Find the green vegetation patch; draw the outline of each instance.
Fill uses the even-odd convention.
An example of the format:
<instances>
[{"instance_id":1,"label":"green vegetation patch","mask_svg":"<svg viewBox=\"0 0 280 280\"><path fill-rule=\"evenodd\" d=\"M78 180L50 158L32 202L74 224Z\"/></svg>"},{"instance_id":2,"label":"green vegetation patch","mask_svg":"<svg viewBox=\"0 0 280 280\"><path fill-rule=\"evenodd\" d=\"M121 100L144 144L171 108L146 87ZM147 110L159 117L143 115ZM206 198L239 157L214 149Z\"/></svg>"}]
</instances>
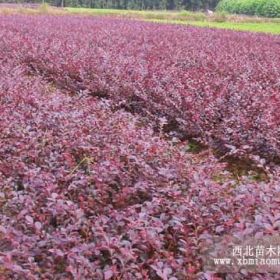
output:
<instances>
[{"instance_id":1,"label":"green vegetation patch","mask_svg":"<svg viewBox=\"0 0 280 280\"><path fill-rule=\"evenodd\" d=\"M196 21L198 22L193 22L189 23L189 24L202 27L219 28L226 29L230 29L240 31L260 32L267 33L276 34L280 34L280 24L278 23L262 22L264 23L242 23L222 22L206 22L200 21L202 22Z\"/></svg>"},{"instance_id":2,"label":"green vegetation patch","mask_svg":"<svg viewBox=\"0 0 280 280\"><path fill-rule=\"evenodd\" d=\"M276 18L280 16L280 0L222 0L218 5L216 10L221 11L238 14L253 15Z\"/></svg>"}]
</instances>

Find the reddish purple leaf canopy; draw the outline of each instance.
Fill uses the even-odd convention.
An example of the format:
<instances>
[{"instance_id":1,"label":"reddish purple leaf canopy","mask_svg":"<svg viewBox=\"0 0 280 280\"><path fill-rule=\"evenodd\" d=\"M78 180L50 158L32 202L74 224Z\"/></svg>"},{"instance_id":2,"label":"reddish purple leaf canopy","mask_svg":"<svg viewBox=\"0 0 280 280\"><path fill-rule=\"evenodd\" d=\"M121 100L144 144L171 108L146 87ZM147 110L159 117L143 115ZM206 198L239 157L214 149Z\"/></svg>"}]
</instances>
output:
<instances>
[{"instance_id":1,"label":"reddish purple leaf canopy","mask_svg":"<svg viewBox=\"0 0 280 280\"><path fill-rule=\"evenodd\" d=\"M279 37L273 36L117 20L74 17L22 16L0 16L0 19L0 219L0 272L7 279L195 279L202 271L200 256L203 240L225 235L249 236L278 233L280 200L277 168L270 182L257 182L248 177L236 181L208 150L196 155L186 153L186 142L177 143L164 139L161 130L180 136L195 136L211 147L223 152L230 150L240 157L255 155L274 161L279 159L279 104L280 66ZM270 279L271 275L254 275L259 279ZM233 279L244 279L241 274Z\"/></svg>"}]
</instances>

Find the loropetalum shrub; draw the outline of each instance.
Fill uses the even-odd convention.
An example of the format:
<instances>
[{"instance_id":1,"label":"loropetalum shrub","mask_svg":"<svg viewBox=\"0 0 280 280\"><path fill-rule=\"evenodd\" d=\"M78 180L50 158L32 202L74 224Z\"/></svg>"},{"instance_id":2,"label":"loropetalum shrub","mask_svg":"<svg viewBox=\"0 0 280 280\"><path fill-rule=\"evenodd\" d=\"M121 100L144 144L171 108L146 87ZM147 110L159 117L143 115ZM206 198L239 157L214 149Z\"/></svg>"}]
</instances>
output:
<instances>
[{"instance_id":1,"label":"loropetalum shrub","mask_svg":"<svg viewBox=\"0 0 280 280\"><path fill-rule=\"evenodd\" d=\"M280 151L279 140L279 113L280 69L279 36L260 35L220 30L203 29L180 26L162 25L128 21L63 17L53 17L27 18L23 16L1 19L1 51L3 56L16 58L19 62L24 64L31 75L38 74L58 87L76 94L80 91L87 91L89 95L110 99L116 108L124 108L128 111L146 116L150 121L166 120L165 130L177 132L183 137L197 137L216 150L244 155L254 154L273 161L279 161Z\"/></svg>"},{"instance_id":2,"label":"loropetalum shrub","mask_svg":"<svg viewBox=\"0 0 280 280\"><path fill-rule=\"evenodd\" d=\"M219 236L229 235L243 237L278 234L279 184L277 167L269 178L271 182L256 182L250 176L235 180L226 169L226 164L218 162L209 149L195 156L187 152L187 142L181 142L175 137L168 139L164 137L164 117L177 119L184 124L176 129L186 133L189 129L193 134L210 136L216 129L218 140L221 135L232 135L221 129L227 125L234 137L221 139L228 143L242 139L242 133L249 133L251 122L256 120L256 111L264 101L268 111L259 116L259 135L251 135L257 139L267 132L268 144L259 147L272 147L275 130L269 134L262 117L266 118L267 126L276 126L275 111L278 73L277 54L271 55L278 38L236 33L98 19L13 16L0 18L0 207L0 270L2 279L183 279L213 279L215 273L203 271L200 255L204 244ZM278 279L276 275L249 274L244 270L240 274L227 275L227 279ZM261 58L257 46L262 48L264 58L258 66L249 50L256 52L257 57ZM214 123L219 108L225 119ZM235 103L252 110L247 113L237 109ZM222 85L222 77L232 77L233 81L228 78L228 86ZM240 56L249 59L247 65L241 64ZM212 92L214 87L224 89L216 95ZM237 92L238 87L247 77L248 82ZM235 56L232 50L232 44L239 47ZM153 129L158 117L160 121L159 129ZM241 132L237 124L248 124ZM212 42L206 52L204 41ZM270 89L266 96L260 85ZM239 69L235 80L232 71ZM203 51L199 53L196 48L198 43ZM268 69L268 56L273 58ZM240 95L241 90L251 103ZM245 138L247 146L254 143ZM228 55L222 52L229 48ZM212 53L219 47L220 52ZM216 274L215 279L223 279Z\"/></svg>"}]
</instances>

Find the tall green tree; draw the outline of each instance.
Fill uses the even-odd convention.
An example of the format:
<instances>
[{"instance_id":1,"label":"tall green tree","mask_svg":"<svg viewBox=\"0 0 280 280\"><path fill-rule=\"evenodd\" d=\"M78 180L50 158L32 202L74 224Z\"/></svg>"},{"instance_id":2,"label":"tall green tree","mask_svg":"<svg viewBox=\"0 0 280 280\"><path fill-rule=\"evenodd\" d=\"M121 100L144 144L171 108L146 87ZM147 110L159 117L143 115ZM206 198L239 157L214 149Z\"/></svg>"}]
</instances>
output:
<instances>
[{"instance_id":1,"label":"tall green tree","mask_svg":"<svg viewBox=\"0 0 280 280\"><path fill-rule=\"evenodd\" d=\"M46 3L57 6L65 6L80 7L97 8L120 9L131 9L144 10L153 9L180 10L184 9L191 10L197 10L214 9L219 1L220 0L45 0ZM43 0L0 0L0 3L22 3L26 2L33 3L41 3Z\"/></svg>"}]
</instances>

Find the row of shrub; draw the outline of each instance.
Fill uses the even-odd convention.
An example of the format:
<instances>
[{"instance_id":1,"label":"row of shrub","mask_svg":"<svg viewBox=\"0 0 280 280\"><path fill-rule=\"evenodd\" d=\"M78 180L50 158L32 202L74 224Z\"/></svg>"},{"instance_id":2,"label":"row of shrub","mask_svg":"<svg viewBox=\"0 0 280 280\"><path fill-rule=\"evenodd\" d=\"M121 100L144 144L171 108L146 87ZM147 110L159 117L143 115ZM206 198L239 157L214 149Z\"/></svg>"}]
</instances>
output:
<instances>
[{"instance_id":1,"label":"row of shrub","mask_svg":"<svg viewBox=\"0 0 280 280\"><path fill-rule=\"evenodd\" d=\"M208 150L198 155L186 153L186 142L161 137L162 131L154 133L151 121L157 114L163 126L165 116L186 118L185 131L192 128L197 134L203 128L210 138L215 132L220 140L230 144L241 140L249 145L259 139L267 139L267 143L259 142L255 145L269 146L277 142L277 116L272 112L277 108L279 54L272 57L277 42L269 37L245 34L125 21L82 18L54 17L0 16L0 248L0 278L5 280L28 279L138 280L162 279L175 280L198 279L219 279L202 267L201 256L205 254L205 249L219 237L225 236L228 243L230 235L242 238L275 234L279 234L279 214L274 210L280 208L278 175L269 182L257 182L249 178L243 178L241 185L226 172L224 163L220 163ZM243 268L241 272L226 279L242 280L247 272ZM269 275L254 275L254 279L279 279ZM145 110L147 119L138 116ZM129 107L134 114L127 112Z\"/></svg>"},{"instance_id":2,"label":"row of shrub","mask_svg":"<svg viewBox=\"0 0 280 280\"><path fill-rule=\"evenodd\" d=\"M268 17L280 17L280 0L223 0L217 5L217 10L220 11L238 14L251 15L261 16Z\"/></svg>"},{"instance_id":3,"label":"row of shrub","mask_svg":"<svg viewBox=\"0 0 280 280\"><path fill-rule=\"evenodd\" d=\"M32 25L39 27L30 34L20 34L20 38L12 38L9 48L10 52L14 49L21 62L27 65L32 73L42 73L44 78L73 93L81 91L113 101L114 106L125 108L129 111L146 117L157 126L160 121L165 120L165 131L174 133L181 138L198 138L203 142L216 150L248 156L252 154L261 156L271 161L280 161L279 128L279 82L280 72L279 68L280 58L278 50L279 46L277 37L244 33L235 33L223 30L204 30L177 26L106 19L86 19L81 23L80 18L53 18L40 17L40 19L18 19L28 31Z\"/></svg>"}]
</instances>

